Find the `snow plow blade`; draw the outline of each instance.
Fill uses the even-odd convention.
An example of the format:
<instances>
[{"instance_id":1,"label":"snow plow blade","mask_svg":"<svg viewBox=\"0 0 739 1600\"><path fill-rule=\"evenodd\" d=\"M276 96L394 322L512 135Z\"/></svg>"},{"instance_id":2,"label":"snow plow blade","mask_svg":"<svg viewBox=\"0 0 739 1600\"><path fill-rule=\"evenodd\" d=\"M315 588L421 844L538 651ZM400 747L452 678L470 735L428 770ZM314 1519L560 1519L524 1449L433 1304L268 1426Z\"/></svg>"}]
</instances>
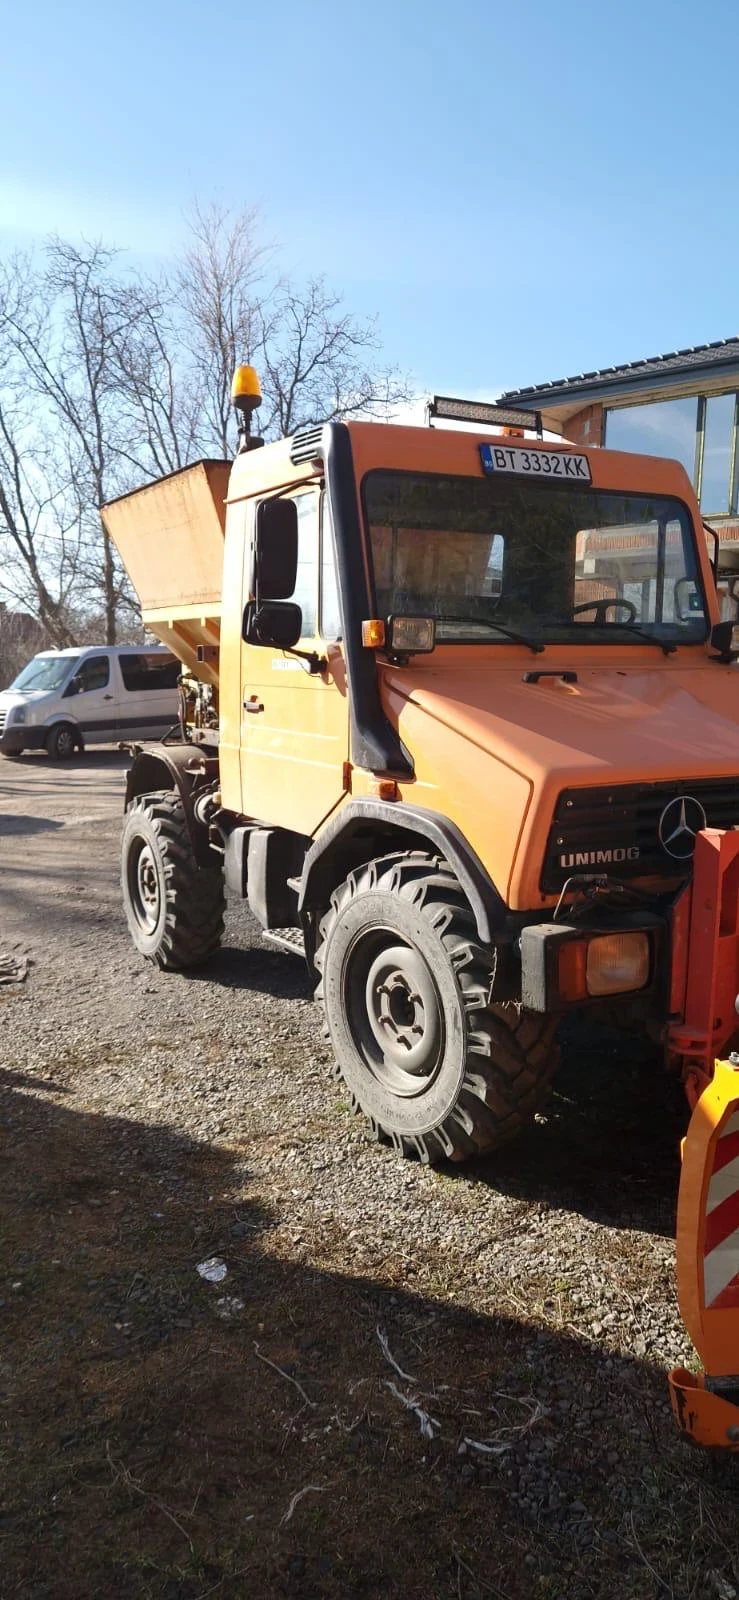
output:
<instances>
[{"instance_id":1,"label":"snow plow blade","mask_svg":"<svg viewBox=\"0 0 739 1600\"><path fill-rule=\"evenodd\" d=\"M676 1367L668 1378L675 1421L686 1436L699 1445L739 1451L739 1055L732 1055L728 1061L716 1061L714 1076L697 1101L683 1145L683 1161L678 1203L676 1254L678 1300L683 1320L704 1369L699 1374Z\"/></svg>"}]
</instances>

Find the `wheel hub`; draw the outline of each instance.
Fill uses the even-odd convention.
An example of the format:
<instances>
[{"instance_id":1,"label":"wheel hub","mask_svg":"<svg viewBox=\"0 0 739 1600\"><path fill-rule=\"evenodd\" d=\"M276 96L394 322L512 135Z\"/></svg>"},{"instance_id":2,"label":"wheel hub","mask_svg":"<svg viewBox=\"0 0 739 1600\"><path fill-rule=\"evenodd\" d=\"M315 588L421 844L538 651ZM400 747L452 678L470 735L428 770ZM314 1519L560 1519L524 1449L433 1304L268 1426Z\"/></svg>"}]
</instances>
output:
<instances>
[{"instance_id":1,"label":"wheel hub","mask_svg":"<svg viewBox=\"0 0 739 1600\"><path fill-rule=\"evenodd\" d=\"M156 926L159 917L160 901L159 879L153 852L148 844L144 843L138 854L135 871L135 905L139 921L149 931Z\"/></svg>"},{"instance_id":2,"label":"wheel hub","mask_svg":"<svg viewBox=\"0 0 739 1600\"><path fill-rule=\"evenodd\" d=\"M398 1094L412 1095L423 1091L437 1074L442 1055L443 1029L439 999L431 974L420 953L408 945L394 944L380 949L366 969L364 989L364 1007L370 1031L371 1065L375 1074Z\"/></svg>"}]
</instances>

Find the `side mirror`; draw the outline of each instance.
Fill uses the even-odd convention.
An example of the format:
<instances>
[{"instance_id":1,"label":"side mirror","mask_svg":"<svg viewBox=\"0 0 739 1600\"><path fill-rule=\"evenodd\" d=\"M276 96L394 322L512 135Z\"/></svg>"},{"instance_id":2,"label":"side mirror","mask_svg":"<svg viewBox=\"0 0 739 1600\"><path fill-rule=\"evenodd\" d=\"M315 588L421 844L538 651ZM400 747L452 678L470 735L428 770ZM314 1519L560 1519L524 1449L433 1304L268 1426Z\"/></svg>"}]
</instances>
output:
<instances>
[{"instance_id":1,"label":"side mirror","mask_svg":"<svg viewBox=\"0 0 739 1600\"><path fill-rule=\"evenodd\" d=\"M78 694L81 690L81 680L76 676L72 678L63 692L62 698L70 697Z\"/></svg>"},{"instance_id":2,"label":"side mirror","mask_svg":"<svg viewBox=\"0 0 739 1600\"><path fill-rule=\"evenodd\" d=\"M730 621L726 621L713 626L711 631L710 642L712 647L719 652L719 658L725 662L736 660L739 655L739 624Z\"/></svg>"},{"instance_id":3,"label":"side mirror","mask_svg":"<svg viewBox=\"0 0 739 1600\"><path fill-rule=\"evenodd\" d=\"M286 601L294 592L297 575L298 547L298 513L295 501L291 499L276 498L261 502L257 509L255 545L255 591L260 601Z\"/></svg>"},{"instance_id":4,"label":"side mirror","mask_svg":"<svg viewBox=\"0 0 739 1600\"><path fill-rule=\"evenodd\" d=\"M249 603L245 609L242 628L242 638L249 644L287 650L293 649L301 637L302 625L302 610L299 605L286 601L268 601L257 603Z\"/></svg>"}]
</instances>

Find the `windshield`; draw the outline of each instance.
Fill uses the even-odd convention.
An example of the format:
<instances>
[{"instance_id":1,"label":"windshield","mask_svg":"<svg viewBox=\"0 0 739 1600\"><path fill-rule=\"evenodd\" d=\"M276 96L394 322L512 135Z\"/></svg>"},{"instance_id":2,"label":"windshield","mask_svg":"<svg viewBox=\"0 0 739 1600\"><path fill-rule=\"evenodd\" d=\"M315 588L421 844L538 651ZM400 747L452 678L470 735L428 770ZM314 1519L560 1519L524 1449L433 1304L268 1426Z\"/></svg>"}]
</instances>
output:
<instances>
[{"instance_id":1,"label":"windshield","mask_svg":"<svg viewBox=\"0 0 739 1600\"><path fill-rule=\"evenodd\" d=\"M39 655L30 662L9 686L13 690L36 690L52 692L60 688L67 678L72 668L78 664L80 656Z\"/></svg>"},{"instance_id":2,"label":"windshield","mask_svg":"<svg viewBox=\"0 0 739 1600\"><path fill-rule=\"evenodd\" d=\"M505 628L536 644L605 641L639 644L641 630L659 644L697 642L707 633L689 513L679 501L667 498L499 479L374 471L364 479L364 500L372 553L378 617L415 614L435 617L438 641L506 643Z\"/></svg>"}]
</instances>

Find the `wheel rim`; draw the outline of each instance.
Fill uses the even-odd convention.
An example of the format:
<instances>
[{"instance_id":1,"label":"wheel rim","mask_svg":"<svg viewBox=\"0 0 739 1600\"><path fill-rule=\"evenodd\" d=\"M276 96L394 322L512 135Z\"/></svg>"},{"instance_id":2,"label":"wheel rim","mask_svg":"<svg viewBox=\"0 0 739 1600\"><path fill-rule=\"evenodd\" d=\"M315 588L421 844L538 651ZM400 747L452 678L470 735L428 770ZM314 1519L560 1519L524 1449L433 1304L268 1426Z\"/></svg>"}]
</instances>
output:
<instances>
[{"instance_id":1,"label":"wheel rim","mask_svg":"<svg viewBox=\"0 0 739 1600\"><path fill-rule=\"evenodd\" d=\"M74 741L71 732L67 729L62 728L57 732L56 739L56 746L58 754L63 758L67 758L72 754L74 747Z\"/></svg>"},{"instance_id":2,"label":"wheel rim","mask_svg":"<svg viewBox=\"0 0 739 1600\"><path fill-rule=\"evenodd\" d=\"M406 1098L426 1093L438 1074L444 1057L445 1033L441 1001L433 975L420 951L391 930L378 930L370 934L360 934L349 949L343 973L343 1009L360 1055L375 1079L394 1094Z\"/></svg>"},{"instance_id":3,"label":"wheel rim","mask_svg":"<svg viewBox=\"0 0 739 1600\"><path fill-rule=\"evenodd\" d=\"M128 867L128 882L130 902L138 925L150 935L157 928L161 907L161 891L156 859L153 849L145 840L139 839L134 842L129 858Z\"/></svg>"}]
</instances>

